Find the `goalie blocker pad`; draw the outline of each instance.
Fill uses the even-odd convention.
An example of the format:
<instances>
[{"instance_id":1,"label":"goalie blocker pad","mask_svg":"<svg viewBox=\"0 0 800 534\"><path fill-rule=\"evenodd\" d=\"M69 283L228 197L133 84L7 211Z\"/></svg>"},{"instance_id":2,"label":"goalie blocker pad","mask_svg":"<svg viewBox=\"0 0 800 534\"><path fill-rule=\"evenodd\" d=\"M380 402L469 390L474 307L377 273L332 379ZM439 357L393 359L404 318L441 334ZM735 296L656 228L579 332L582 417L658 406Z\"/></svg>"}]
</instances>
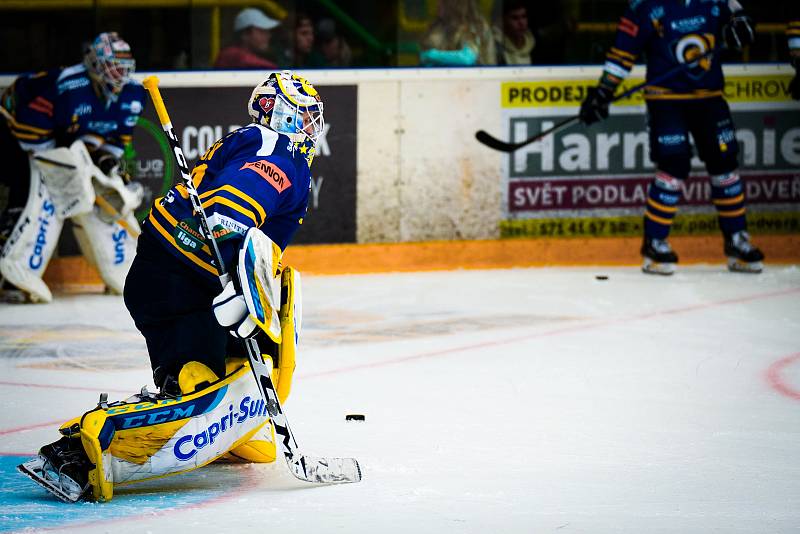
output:
<instances>
[{"instance_id":1,"label":"goalie blocker pad","mask_svg":"<svg viewBox=\"0 0 800 534\"><path fill-rule=\"evenodd\" d=\"M94 499L102 502L111 500L116 487L188 472L220 459L267 463L274 461L276 456L274 436L266 405L254 380L247 361L242 359L228 359L225 378L220 379L206 366L198 362L189 362L182 369L178 380L184 395L176 398L156 397L144 391L121 402L104 403L80 417L62 425L62 433L69 435L78 424L81 442L94 468L88 473ZM290 379L290 375L276 378L279 382Z\"/></svg>"},{"instance_id":2,"label":"goalie blocker pad","mask_svg":"<svg viewBox=\"0 0 800 534\"><path fill-rule=\"evenodd\" d=\"M64 219L90 212L95 201L95 193L92 185L93 163L85 145L81 140L77 140L68 147L62 147L40 151L33 155L33 162L40 171L43 181L50 192L59 218Z\"/></svg>"},{"instance_id":3,"label":"goalie blocker pad","mask_svg":"<svg viewBox=\"0 0 800 534\"><path fill-rule=\"evenodd\" d=\"M275 343L281 344L281 330L279 314L281 299L281 264L282 250L267 235L257 228L253 227L246 232L239 254L237 272L245 302L252 319Z\"/></svg>"},{"instance_id":4,"label":"goalie blocker pad","mask_svg":"<svg viewBox=\"0 0 800 534\"><path fill-rule=\"evenodd\" d=\"M250 228L245 235L239 254L237 272L247 308L251 318L278 346L276 391L282 404L289 396L291 380L295 367L296 348L302 326L302 289L300 273L291 267L281 268L282 251L267 235L257 228Z\"/></svg>"}]
</instances>

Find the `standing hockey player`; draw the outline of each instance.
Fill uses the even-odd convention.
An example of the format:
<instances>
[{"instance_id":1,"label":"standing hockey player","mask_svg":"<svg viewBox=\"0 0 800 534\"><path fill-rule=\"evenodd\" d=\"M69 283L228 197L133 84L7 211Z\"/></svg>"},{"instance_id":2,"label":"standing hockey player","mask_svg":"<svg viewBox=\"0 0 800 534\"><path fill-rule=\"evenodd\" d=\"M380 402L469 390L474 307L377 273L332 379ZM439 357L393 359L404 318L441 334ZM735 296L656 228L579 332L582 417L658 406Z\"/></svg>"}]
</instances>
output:
<instances>
[{"instance_id":1,"label":"standing hockey player","mask_svg":"<svg viewBox=\"0 0 800 534\"><path fill-rule=\"evenodd\" d=\"M260 336L260 349L272 360L275 388L281 403L288 396L300 326L300 273L280 264L283 252L304 219L311 181L310 170L318 140L324 130L323 103L315 88L306 80L286 71L272 74L254 89L247 108L253 122L214 142L190 173L228 272L234 277L220 293L217 263L200 231L187 188L182 183L155 201L143 228L124 290L125 304L146 340L158 396L143 392L124 402L106 403L61 427L62 439L41 449L39 457L20 466L20 470L64 500L73 501L85 496L103 501L111 500L114 486L185 472L224 457L256 462L274 462L276 449L266 406L238 339Z\"/></svg>"},{"instance_id":2,"label":"standing hockey player","mask_svg":"<svg viewBox=\"0 0 800 534\"><path fill-rule=\"evenodd\" d=\"M69 67L20 76L4 93L0 102L0 154L4 163L0 171L0 182L9 188L8 204L0 219L0 273L6 284L14 287L32 301L50 301L53 295L41 278L57 244L64 220L71 217L81 251L97 268L109 288L120 294L135 250L135 236L139 230L132 212L141 202L141 186L128 183L117 170L125 145L131 142L133 129L144 106L143 87L129 78L136 65L129 45L114 32L100 34L87 49L82 63Z\"/></svg>"},{"instance_id":3,"label":"standing hockey player","mask_svg":"<svg viewBox=\"0 0 800 534\"><path fill-rule=\"evenodd\" d=\"M753 23L736 0L631 0L618 26L614 45L607 54L604 71L597 87L590 90L580 109L581 120L588 125L607 118L610 103L618 86L627 77L641 51L647 55L647 80L655 79L679 64L686 67L657 86L647 86L644 97L647 104L651 160L656 164L657 172L649 188L644 220L643 271L647 273L673 274L678 258L666 240L681 196L683 183L689 175L692 152L689 133L711 178L712 196L724 238L724 250L730 270L757 273L762 270L763 253L751 244L746 228L744 188L737 170L738 145L728 105L722 95L724 81L719 54L710 51L720 50L722 40L728 48L740 50L754 40Z\"/></svg>"}]
</instances>

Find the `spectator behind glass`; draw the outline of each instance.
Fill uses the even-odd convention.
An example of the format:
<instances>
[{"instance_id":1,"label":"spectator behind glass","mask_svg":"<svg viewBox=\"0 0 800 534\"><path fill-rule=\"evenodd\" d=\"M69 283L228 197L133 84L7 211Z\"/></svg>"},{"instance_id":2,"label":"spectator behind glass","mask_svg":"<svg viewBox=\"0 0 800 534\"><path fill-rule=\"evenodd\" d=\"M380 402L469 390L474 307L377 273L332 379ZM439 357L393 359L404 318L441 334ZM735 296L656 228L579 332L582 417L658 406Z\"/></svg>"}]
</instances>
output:
<instances>
[{"instance_id":1,"label":"spectator behind glass","mask_svg":"<svg viewBox=\"0 0 800 534\"><path fill-rule=\"evenodd\" d=\"M316 30L316 40L317 46L309 60L309 65L316 67L347 67L351 65L352 61L352 52L349 46L342 36L338 34L334 20L327 18L323 18L317 23Z\"/></svg>"},{"instance_id":2,"label":"spectator behind glass","mask_svg":"<svg viewBox=\"0 0 800 534\"><path fill-rule=\"evenodd\" d=\"M422 39L421 45L423 50L420 54L420 64L426 66L453 66L490 65L496 63L496 54L494 40L489 24L479 11L475 0L439 0L438 14Z\"/></svg>"},{"instance_id":3,"label":"spectator behind glass","mask_svg":"<svg viewBox=\"0 0 800 534\"><path fill-rule=\"evenodd\" d=\"M263 56L269 48L271 37L271 30L278 26L279 22L268 17L261 10L253 8L246 8L239 12L235 18L234 29L236 36L236 43L221 50L216 59L214 66L218 68L243 68L276 69L277 65Z\"/></svg>"},{"instance_id":4,"label":"spectator behind glass","mask_svg":"<svg viewBox=\"0 0 800 534\"><path fill-rule=\"evenodd\" d=\"M274 56L278 58L278 62L281 68L297 68L309 66L309 57L312 52L316 38L312 19L306 14L302 12L297 12L284 22L285 31L278 35L278 42L274 44Z\"/></svg>"},{"instance_id":5,"label":"spectator behind glass","mask_svg":"<svg viewBox=\"0 0 800 534\"><path fill-rule=\"evenodd\" d=\"M499 26L494 26L493 31L497 53L497 65L528 65L532 64L531 54L535 45L535 40L528 24L528 18L526 4L521 0L504 0L502 10L502 15L499 21Z\"/></svg>"}]
</instances>

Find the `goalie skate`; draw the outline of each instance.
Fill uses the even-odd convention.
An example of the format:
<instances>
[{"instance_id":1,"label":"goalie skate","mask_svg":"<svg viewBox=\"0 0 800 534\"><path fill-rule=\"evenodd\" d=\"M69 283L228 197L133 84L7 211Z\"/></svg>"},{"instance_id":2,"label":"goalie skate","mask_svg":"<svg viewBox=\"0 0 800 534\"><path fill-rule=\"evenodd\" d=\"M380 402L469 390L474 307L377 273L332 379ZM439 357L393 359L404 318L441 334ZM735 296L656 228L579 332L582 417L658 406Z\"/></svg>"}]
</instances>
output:
<instances>
[{"instance_id":1,"label":"goalie skate","mask_svg":"<svg viewBox=\"0 0 800 534\"><path fill-rule=\"evenodd\" d=\"M17 466L18 470L63 502L74 503L80 500L89 488L88 484L84 487L68 476L55 470L47 460L39 456Z\"/></svg>"},{"instance_id":2,"label":"goalie skate","mask_svg":"<svg viewBox=\"0 0 800 534\"><path fill-rule=\"evenodd\" d=\"M62 501L70 503L74 503L83 498L91 487L88 481L88 473L91 466L80 444L80 440L63 436L59 441L41 448L37 457L17 466L18 470Z\"/></svg>"}]
</instances>

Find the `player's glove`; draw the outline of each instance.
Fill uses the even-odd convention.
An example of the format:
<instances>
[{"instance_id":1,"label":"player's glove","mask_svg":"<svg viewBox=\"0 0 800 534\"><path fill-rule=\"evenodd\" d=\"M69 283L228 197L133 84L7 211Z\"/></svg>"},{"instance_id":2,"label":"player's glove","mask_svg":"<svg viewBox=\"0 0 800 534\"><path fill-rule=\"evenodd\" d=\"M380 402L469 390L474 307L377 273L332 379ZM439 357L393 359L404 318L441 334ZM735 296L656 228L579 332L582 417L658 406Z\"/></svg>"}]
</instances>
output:
<instances>
[{"instance_id":1,"label":"player's glove","mask_svg":"<svg viewBox=\"0 0 800 534\"><path fill-rule=\"evenodd\" d=\"M218 323L224 327L228 328L231 335L242 339L252 337L258 333L258 328L255 322L251 318L243 295L237 292L232 281L230 281L219 295L213 299L213 310Z\"/></svg>"},{"instance_id":2,"label":"player's glove","mask_svg":"<svg viewBox=\"0 0 800 534\"><path fill-rule=\"evenodd\" d=\"M609 116L609 106L613 98L613 91L602 85L591 88L587 91L587 96L581 106L579 116L580 120L587 126L605 119Z\"/></svg>"},{"instance_id":3,"label":"player's glove","mask_svg":"<svg viewBox=\"0 0 800 534\"><path fill-rule=\"evenodd\" d=\"M102 149L98 149L90 153L91 156L95 164L105 175L110 176L113 171L122 178L124 183L128 184L132 181L132 177L120 160L112 154Z\"/></svg>"},{"instance_id":4,"label":"player's glove","mask_svg":"<svg viewBox=\"0 0 800 534\"><path fill-rule=\"evenodd\" d=\"M734 49L740 52L744 47L753 43L755 39L755 24L752 18L744 14L740 13L732 16L729 22L724 26L722 31L723 41L727 48Z\"/></svg>"},{"instance_id":5,"label":"player's glove","mask_svg":"<svg viewBox=\"0 0 800 534\"><path fill-rule=\"evenodd\" d=\"M96 166L106 175L110 175L113 169L119 165L119 159L107 152L101 150L97 150L92 155Z\"/></svg>"}]
</instances>

